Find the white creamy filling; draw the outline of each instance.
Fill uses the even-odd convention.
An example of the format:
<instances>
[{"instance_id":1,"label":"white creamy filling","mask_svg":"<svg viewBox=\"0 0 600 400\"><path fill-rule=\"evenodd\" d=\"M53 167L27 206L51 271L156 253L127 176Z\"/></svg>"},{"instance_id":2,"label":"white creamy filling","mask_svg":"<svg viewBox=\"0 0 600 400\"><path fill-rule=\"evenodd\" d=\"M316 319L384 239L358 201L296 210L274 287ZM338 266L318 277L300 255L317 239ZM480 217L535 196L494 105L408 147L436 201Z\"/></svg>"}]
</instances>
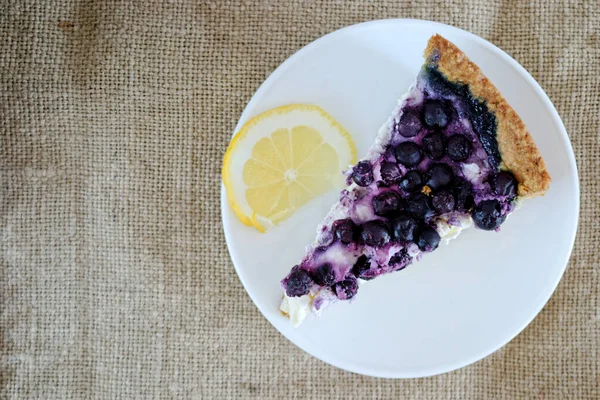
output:
<instances>
[{"instance_id":1,"label":"white creamy filling","mask_svg":"<svg viewBox=\"0 0 600 400\"><path fill-rule=\"evenodd\" d=\"M478 165L474 163L469 163L467 164L463 164L462 170L464 175L466 179L472 182L478 182L480 179L481 171Z\"/></svg>"},{"instance_id":2,"label":"white creamy filling","mask_svg":"<svg viewBox=\"0 0 600 400\"><path fill-rule=\"evenodd\" d=\"M448 224L445 218L440 219L437 224L436 229L440 235L441 239L447 244L452 240L457 238L462 231L472 226L473 222L470 215L462 215L459 217L457 217L458 225L454 225Z\"/></svg>"},{"instance_id":3,"label":"white creamy filling","mask_svg":"<svg viewBox=\"0 0 600 400\"><path fill-rule=\"evenodd\" d=\"M315 255L315 262L317 265L325 263L337 264L346 265L354 262L355 256L344 247L342 246L330 246L326 252Z\"/></svg>"},{"instance_id":4,"label":"white creamy filling","mask_svg":"<svg viewBox=\"0 0 600 400\"><path fill-rule=\"evenodd\" d=\"M371 206L359 203L355 205L354 214L356 218L360 221L367 221L374 218L374 214Z\"/></svg>"},{"instance_id":5,"label":"white creamy filling","mask_svg":"<svg viewBox=\"0 0 600 400\"><path fill-rule=\"evenodd\" d=\"M289 317L291 323L294 327L298 327L303 321L310 312L311 312L312 298L308 295L297 297L288 297L285 293L280 306L280 310Z\"/></svg>"}]
</instances>

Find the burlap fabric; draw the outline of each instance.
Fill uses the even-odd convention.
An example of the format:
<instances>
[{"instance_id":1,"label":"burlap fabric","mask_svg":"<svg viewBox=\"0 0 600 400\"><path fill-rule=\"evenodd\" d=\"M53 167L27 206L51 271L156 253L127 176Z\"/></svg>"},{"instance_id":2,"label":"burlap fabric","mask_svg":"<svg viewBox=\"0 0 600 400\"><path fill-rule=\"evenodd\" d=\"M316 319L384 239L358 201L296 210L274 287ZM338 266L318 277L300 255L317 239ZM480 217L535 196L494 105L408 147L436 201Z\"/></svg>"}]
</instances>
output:
<instances>
[{"instance_id":1,"label":"burlap fabric","mask_svg":"<svg viewBox=\"0 0 600 400\"><path fill-rule=\"evenodd\" d=\"M298 2L142 1L35 1L0 2L1 261L1 361L0 397L15 399L325 398L498 399L600 399L600 284L599 221L600 3L591 2L530 1L415 2L375 1ZM244 292L227 253L220 220L219 201L221 159L235 125L247 101L267 75L297 49L328 32L361 21L396 17L432 19L467 29L500 46L528 69L550 96L564 120L576 153L581 179L581 216L578 237L568 270L549 304L527 329L503 349L484 360L459 371L426 379L397 381L363 377L331 367L302 352L269 325Z\"/></svg>"}]
</instances>

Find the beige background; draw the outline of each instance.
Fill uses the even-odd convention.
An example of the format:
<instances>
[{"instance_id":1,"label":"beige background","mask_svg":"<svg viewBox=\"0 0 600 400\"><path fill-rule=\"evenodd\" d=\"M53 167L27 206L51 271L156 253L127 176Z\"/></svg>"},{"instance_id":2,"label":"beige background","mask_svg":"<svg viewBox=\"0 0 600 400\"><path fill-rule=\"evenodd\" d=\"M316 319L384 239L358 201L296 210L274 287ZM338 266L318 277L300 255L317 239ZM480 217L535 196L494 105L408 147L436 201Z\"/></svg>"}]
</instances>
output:
<instances>
[{"instance_id":1,"label":"beige background","mask_svg":"<svg viewBox=\"0 0 600 400\"><path fill-rule=\"evenodd\" d=\"M164 1L15 1L0 1L0 222L1 226L0 323L0 397L13 399L268 398L555 399L600 399L600 273L599 232L600 2L540 1L404 2L384 1L286 2ZM237 278L225 247L219 212L219 174L222 156L243 107L266 76L298 48L335 29L369 19L408 17L435 20L461 27L484 37L511 54L542 84L563 118L575 150L582 184L580 228L570 266L552 299L532 324L506 347L486 359L460 371L425 379L398 381L362 377L333 368L303 353L272 328L251 302Z\"/></svg>"}]
</instances>

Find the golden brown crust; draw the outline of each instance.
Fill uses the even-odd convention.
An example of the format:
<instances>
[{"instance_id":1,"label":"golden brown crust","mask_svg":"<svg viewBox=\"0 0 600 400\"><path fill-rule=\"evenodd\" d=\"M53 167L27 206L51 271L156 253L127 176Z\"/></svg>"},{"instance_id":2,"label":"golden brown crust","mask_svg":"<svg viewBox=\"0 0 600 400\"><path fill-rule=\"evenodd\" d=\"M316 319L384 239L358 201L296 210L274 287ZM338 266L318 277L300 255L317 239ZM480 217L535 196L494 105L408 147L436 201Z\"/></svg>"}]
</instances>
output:
<instances>
[{"instance_id":1,"label":"golden brown crust","mask_svg":"<svg viewBox=\"0 0 600 400\"><path fill-rule=\"evenodd\" d=\"M489 110L496 114L497 124L497 137L498 145L502 158L502 169L510 170L519 182L518 196L523 198L540 196L544 194L548 189L551 179L547 171L545 163L540 154L524 123L491 82L484 75L477 65L470 61L466 55L452 43L439 35L435 35L430 38L424 56L428 63L433 63L444 76L451 81L468 84L472 95L486 102Z\"/></svg>"}]
</instances>

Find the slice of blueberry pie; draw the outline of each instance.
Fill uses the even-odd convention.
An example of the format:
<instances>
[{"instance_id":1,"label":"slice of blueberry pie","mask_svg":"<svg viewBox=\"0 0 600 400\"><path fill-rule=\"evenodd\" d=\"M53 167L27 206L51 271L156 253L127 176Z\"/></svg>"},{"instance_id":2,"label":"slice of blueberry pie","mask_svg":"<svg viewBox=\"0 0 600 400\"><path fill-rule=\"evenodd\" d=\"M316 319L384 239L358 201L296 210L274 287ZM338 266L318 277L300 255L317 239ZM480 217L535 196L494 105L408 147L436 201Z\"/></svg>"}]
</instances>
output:
<instances>
[{"instance_id":1,"label":"slice of blueberry pie","mask_svg":"<svg viewBox=\"0 0 600 400\"><path fill-rule=\"evenodd\" d=\"M357 293L360 283L390 272L402 270L423 254L435 250L442 240L447 242L472 225L487 231L497 230L520 200L545 194L549 186L550 177L538 150L521 119L476 65L454 45L438 34L429 39L425 54L425 63L413 85L381 129L368 155L347 172L347 186L318 229L315 242L307 248L306 255L281 282L285 295L279 309L297 326L310 313L319 314L325 306L335 301L352 299Z\"/></svg>"}]
</instances>

